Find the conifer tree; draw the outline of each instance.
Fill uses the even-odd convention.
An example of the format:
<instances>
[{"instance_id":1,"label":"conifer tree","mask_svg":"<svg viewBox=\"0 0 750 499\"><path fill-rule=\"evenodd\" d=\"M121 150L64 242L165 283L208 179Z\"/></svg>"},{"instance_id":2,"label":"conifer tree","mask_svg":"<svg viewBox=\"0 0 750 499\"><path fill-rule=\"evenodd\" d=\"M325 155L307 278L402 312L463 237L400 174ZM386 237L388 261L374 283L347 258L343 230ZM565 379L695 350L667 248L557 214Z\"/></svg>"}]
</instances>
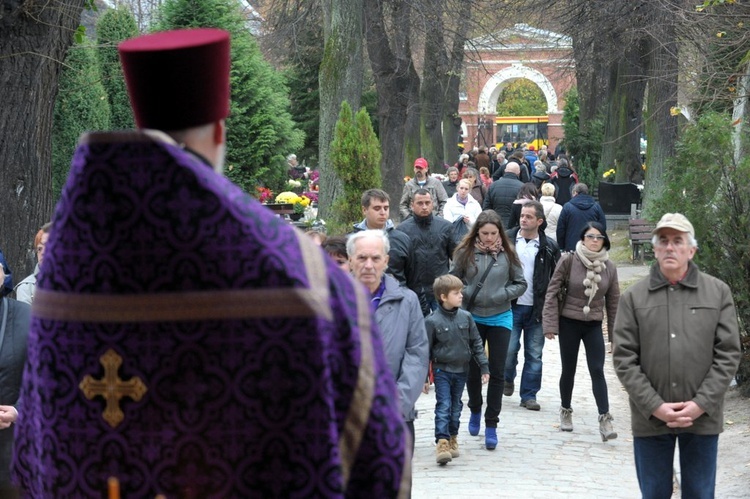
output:
<instances>
[{"instance_id":1,"label":"conifer tree","mask_svg":"<svg viewBox=\"0 0 750 499\"><path fill-rule=\"evenodd\" d=\"M97 56L102 77L102 84L106 91L111 113L111 128L116 130L134 128L134 120L128 96L123 73L116 46L122 41L137 36L139 32L134 17L128 8L120 6L114 9L107 9L98 21L96 29L97 39Z\"/></svg>"},{"instance_id":2,"label":"conifer tree","mask_svg":"<svg viewBox=\"0 0 750 499\"><path fill-rule=\"evenodd\" d=\"M337 198L333 204L333 219L329 223L331 233L347 232L349 225L361 219L360 201L363 190L381 187L380 161L381 155L379 142L373 130L369 115L364 107L355 116L347 101L343 101L334 133L334 139L330 146L329 159L336 174L341 180L344 187L343 195Z\"/></svg>"},{"instance_id":3,"label":"conifer tree","mask_svg":"<svg viewBox=\"0 0 750 499\"><path fill-rule=\"evenodd\" d=\"M106 130L110 128L110 110L106 92L102 84L95 50L88 39L81 44L76 44L69 49L59 80L59 88L54 110L54 121L52 133L52 177L53 199L57 201L68 174L72 157L79 138L82 133L93 130Z\"/></svg>"},{"instance_id":4,"label":"conifer tree","mask_svg":"<svg viewBox=\"0 0 750 499\"><path fill-rule=\"evenodd\" d=\"M296 126L289 112L288 90L281 74L277 72L264 60L257 43L249 29L237 2L233 0L166 0L160 11L160 21L156 24L159 30L186 28L213 27L227 30L231 35L231 113L227 120L227 140L226 175L247 192L254 192L256 185L263 184L277 190L281 187L287 176L286 155L297 152L303 146L304 135Z\"/></svg>"}]
</instances>

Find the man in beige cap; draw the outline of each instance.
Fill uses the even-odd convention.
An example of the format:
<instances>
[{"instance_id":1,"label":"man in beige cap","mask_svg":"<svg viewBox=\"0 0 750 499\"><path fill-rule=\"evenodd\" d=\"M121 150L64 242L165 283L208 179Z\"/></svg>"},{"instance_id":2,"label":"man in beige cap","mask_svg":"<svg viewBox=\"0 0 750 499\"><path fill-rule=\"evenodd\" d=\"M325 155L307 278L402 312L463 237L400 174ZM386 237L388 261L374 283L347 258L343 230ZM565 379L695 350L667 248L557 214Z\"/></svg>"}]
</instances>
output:
<instances>
[{"instance_id":1,"label":"man in beige cap","mask_svg":"<svg viewBox=\"0 0 750 499\"><path fill-rule=\"evenodd\" d=\"M641 493L644 498L670 498L672 494L673 463L675 443L679 442L682 497L710 498L714 496L718 438L723 428L723 403L725 393L737 369L740 358L739 330L731 291L725 283L700 271L692 261L697 249L693 225L683 214L667 212L656 225L652 242L657 262L651 268L649 276L631 287L621 295L615 323L613 360L616 372L629 395L630 400L635 462Z\"/></svg>"}]
</instances>

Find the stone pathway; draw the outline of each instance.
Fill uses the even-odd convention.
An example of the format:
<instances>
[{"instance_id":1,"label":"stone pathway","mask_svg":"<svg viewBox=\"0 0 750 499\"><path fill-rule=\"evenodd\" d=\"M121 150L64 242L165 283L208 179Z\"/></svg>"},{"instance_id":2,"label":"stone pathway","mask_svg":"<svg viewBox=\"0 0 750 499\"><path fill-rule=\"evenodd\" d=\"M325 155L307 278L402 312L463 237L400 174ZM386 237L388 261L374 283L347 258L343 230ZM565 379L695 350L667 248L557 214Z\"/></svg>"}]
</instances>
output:
<instances>
[{"instance_id":1,"label":"stone pathway","mask_svg":"<svg viewBox=\"0 0 750 499\"><path fill-rule=\"evenodd\" d=\"M610 353L606 356L605 371L609 391L610 411L614 418L613 425L619 436L614 440L602 442L598 430L598 416L586 363L585 350L581 347L572 402L574 431L570 433L559 431L559 395L558 384L561 368L558 341L546 340L543 358L544 364L542 388L537 397L542 411L536 412L519 407L518 389L512 397L504 397L498 432L498 447L491 452L484 448L484 425L476 437L469 436L467 426L469 417L468 396L465 391L459 438L461 456L444 466L436 465L434 437L434 387L416 402L420 417L415 421L416 444L413 466L413 497L417 499L498 498L640 498L633 460L628 398L614 372ZM648 274L648 266L622 265L618 272L621 283L631 281ZM738 496L735 487L718 473L716 498L750 497L750 491ZM516 388L520 381L523 353L519 352L519 374L516 380ZM719 452L719 469L730 464L723 462Z\"/></svg>"}]
</instances>

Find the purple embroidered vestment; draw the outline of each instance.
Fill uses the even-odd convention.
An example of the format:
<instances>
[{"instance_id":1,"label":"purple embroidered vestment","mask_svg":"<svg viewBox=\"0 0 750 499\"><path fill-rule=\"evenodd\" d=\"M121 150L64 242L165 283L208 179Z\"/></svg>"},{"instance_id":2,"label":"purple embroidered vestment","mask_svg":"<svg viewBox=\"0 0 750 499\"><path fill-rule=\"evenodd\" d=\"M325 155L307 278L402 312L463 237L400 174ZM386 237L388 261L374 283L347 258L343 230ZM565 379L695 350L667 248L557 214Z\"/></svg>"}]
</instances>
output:
<instances>
[{"instance_id":1,"label":"purple embroidered vestment","mask_svg":"<svg viewBox=\"0 0 750 499\"><path fill-rule=\"evenodd\" d=\"M368 302L361 289L305 237L189 153L149 132L86 135L79 145L56 213L37 286L16 433L15 478L29 497L101 497L110 476L118 477L124 497L145 498L164 493L167 497L392 497L405 494L409 471L407 437L378 334L371 330Z\"/></svg>"}]
</instances>

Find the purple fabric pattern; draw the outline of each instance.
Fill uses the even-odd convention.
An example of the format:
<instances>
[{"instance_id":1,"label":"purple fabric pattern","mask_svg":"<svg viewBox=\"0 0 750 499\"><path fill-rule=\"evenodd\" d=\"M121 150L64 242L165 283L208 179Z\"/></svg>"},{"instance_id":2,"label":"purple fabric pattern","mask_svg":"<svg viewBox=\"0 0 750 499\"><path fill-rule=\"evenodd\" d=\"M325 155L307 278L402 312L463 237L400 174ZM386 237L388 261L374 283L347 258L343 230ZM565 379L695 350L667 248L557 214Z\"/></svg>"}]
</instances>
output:
<instances>
[{"instance_id":1,"label":"purple fabric pattern","mask_svg":"<svg viewBox=\"0 0 750 499\"><path fill-rule=\"evenodd\" d=\"M409 454L393 381L384 358L377 331L372 331L374 392L362 438L346 484L340 445L360 374L362 324L354 281L323 255L330 296L326 304L333 316L287 317L279 314L245 319L157 322L112 322L66 321L33 315L16 432L15 479L29 497L101 497L110 476L118 477L124 497L287 497L397 497ZM36 289L71 294L120 296L234 289L307 288L315 286L304 263L303 241L289 225L188 153L171 144L131 132L92 137L79 145L53 224ZM104 399L87 399L78 387L86 373L100 380L105 372L98 358L111 347L123 358L118 374L123 381L138 376L148 389L139 402L126 397L118 401L125 419L114 428L103 419Z\"/></svg>"}]
</instances>

